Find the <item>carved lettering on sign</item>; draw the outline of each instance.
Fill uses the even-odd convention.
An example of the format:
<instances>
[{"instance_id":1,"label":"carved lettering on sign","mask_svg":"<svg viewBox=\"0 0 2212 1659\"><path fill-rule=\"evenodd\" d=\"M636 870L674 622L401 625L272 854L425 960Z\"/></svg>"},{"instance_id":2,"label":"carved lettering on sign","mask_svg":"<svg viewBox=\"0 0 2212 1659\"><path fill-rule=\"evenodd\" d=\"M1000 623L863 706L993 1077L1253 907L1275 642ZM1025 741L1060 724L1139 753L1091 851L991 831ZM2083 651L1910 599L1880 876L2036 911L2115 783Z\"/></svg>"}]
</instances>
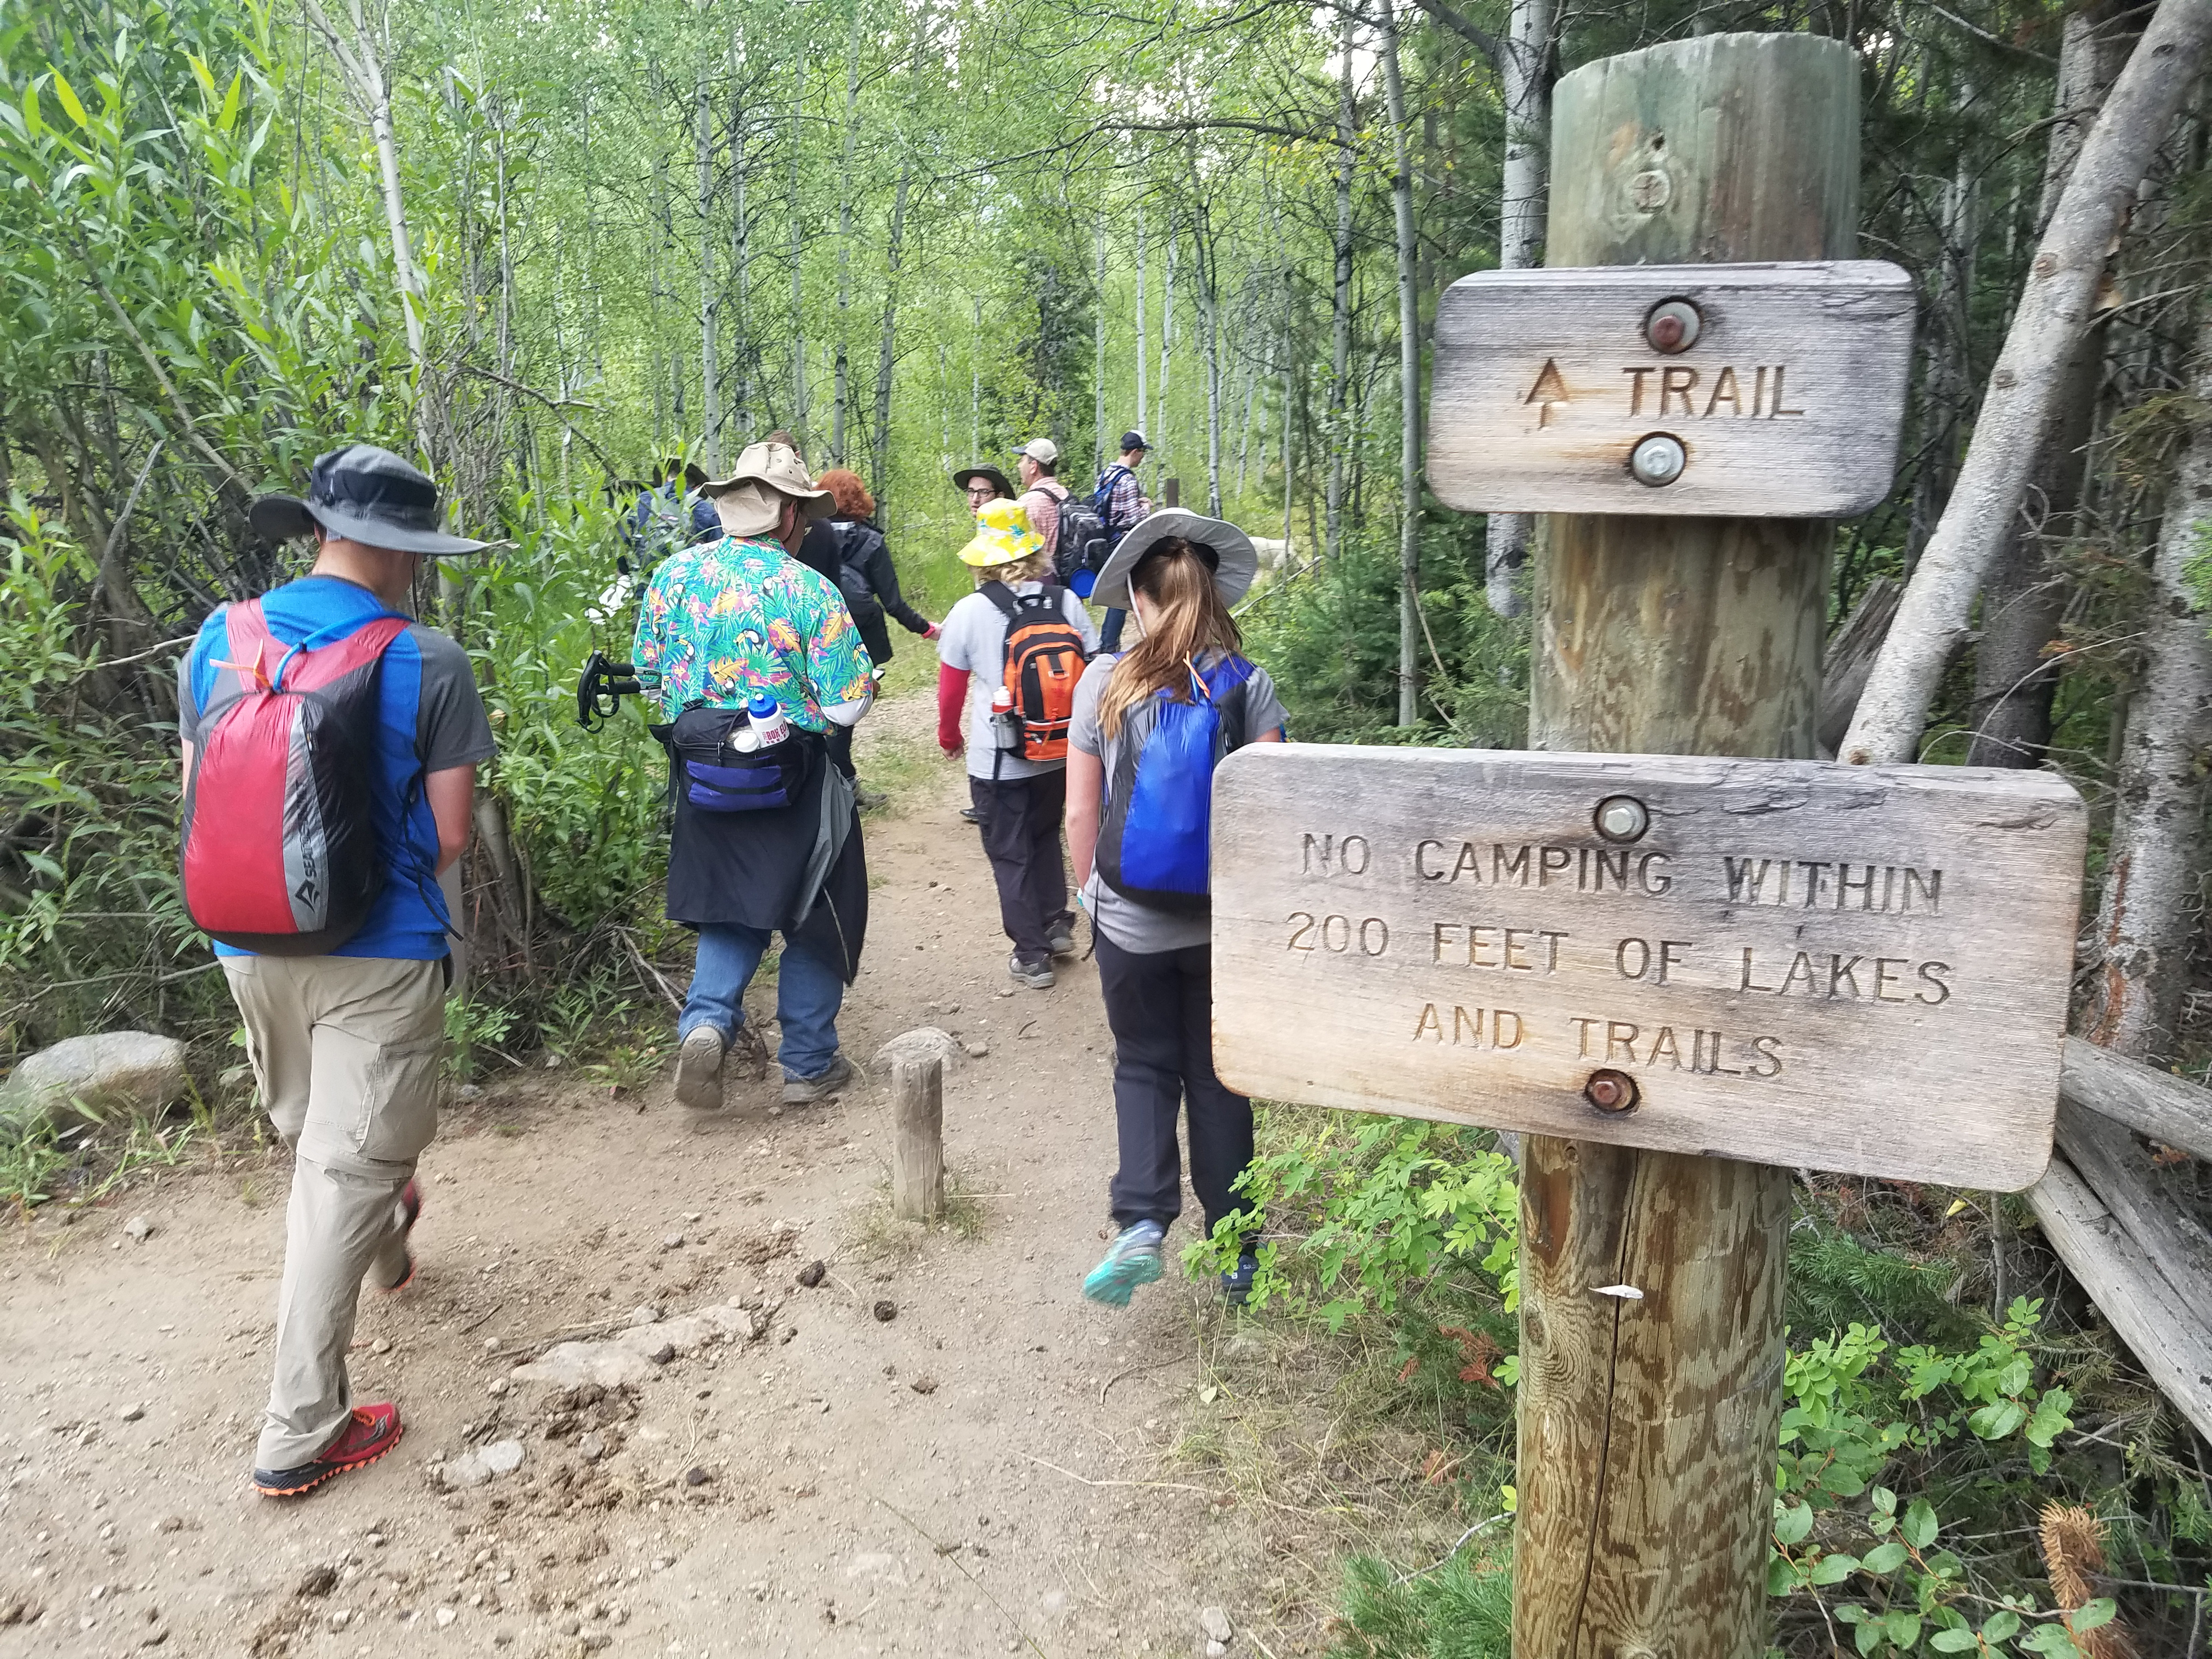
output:
<instances>
[{"instance_id":1,"label":"carved lettering on sign","mask_svg":"<svg viewBox=\"0 0 2212 1659\"><path fill-rule=\"evenodd\" d=\"M2013 1190L2037 1178L2047 1157L2085 833L2079 798L2052 775L1948 768L1845 768L1812 763L1255 745L1225 759L1217 775L1212 817L1213 1024L1216 1069L1239 1092L1695 1153ZM1639 1087L1629 1110L1601 1111L1583 1092L1600 1068L1627 1071ZM1625 796L1644 808L1643 832L1625 844L1600 833L1625 819L1601 805ZM1709 367L1693 388L1678 376L1665 395L1708 404L1718 387ZM1662 373L1645 376L1646 414L1656 416ZM1756 375L1739 370L1735 397L1757 396Z\"/></svg>"}]
</instances>

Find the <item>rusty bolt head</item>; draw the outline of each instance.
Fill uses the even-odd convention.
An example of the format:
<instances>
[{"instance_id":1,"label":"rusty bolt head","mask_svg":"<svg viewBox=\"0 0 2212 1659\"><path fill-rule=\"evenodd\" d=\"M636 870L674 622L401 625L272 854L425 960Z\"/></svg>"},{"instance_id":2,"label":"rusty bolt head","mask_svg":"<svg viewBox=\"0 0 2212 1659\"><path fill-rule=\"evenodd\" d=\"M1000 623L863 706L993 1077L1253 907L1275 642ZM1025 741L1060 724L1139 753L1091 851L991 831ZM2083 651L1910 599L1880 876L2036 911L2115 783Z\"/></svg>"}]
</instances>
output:
<instances>
[{"instance_id":1,"label":"rusty bolt head","mask_svg":"<svg viewBox=\"0 0 2212 1659\"><path fill-rule=\"evenodd\" d=\"M1673 354L1686 350L1697 342L1702 329L1702 315L1695 304L1680 298L1663 301L1651 308L1645 319L1644 332L1652 347L1662 353Z\"/></svg>"},{"instance_id":2,"label":"rusty bolt head","mask_svg":"<svg viewBox=\"0 0 2212 1659\"><path fill-rule=\"evenodd\" d=\"M1593 1073L1586 1081L1583 1094L1592 1106L1608 1115L1624 1115L1634 1109L1638 1103L1639 1092L1635 1079L1615 1068L1602 1068Z\"/></svg>"}]
</instances>

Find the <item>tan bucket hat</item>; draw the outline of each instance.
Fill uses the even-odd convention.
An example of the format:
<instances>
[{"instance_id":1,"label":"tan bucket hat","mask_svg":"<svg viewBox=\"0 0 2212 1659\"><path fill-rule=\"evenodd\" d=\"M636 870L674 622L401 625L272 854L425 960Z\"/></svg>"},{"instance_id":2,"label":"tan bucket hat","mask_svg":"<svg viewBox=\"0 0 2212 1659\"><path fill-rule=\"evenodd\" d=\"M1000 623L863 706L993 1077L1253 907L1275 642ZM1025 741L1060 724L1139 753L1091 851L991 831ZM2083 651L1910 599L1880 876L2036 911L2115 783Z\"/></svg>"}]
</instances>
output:
<instances>
[{"instance_id":1,"label":"tan bucket hat","mask_svg":"<svg viewBox=\"0 0 2212 1659\"><path fill-rule=\"evenodd\" d=\"M799 500L808 521L827 518L835 509L835 501L830 491L817 489L799 455L786 444L764 442L750 445L740 454L730 476L705 482L700 491L713 501L725 531L738 537L772 534L781 514L781 497Z\"/></svg>"}]
</instances>

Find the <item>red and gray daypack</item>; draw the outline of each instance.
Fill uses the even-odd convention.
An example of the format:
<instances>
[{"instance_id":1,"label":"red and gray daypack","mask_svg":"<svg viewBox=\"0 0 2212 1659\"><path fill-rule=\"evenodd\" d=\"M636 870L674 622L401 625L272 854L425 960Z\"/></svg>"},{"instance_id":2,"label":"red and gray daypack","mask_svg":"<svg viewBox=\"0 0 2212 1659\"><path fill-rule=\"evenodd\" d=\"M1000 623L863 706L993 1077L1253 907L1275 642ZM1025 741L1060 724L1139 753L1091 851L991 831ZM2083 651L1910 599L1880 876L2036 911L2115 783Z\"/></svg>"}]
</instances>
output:
<instances>
[{"instance_id":1,"label":"red and gray daypack","mask_svg":"<svg viewBox=\"0 0 2212 1659\"><path fill-rule=\"evenodd\" d=\"M198 726L184 805L182 877L185 905L194 924L224 944L258 953L284 956L325 954L360 930L382 889L386 863L374 819L382 653L410 623L394 614L375 617L329 644L289 646L270 633L258 599L226 608L228 650Z\"/></svg>"}]
</instances>

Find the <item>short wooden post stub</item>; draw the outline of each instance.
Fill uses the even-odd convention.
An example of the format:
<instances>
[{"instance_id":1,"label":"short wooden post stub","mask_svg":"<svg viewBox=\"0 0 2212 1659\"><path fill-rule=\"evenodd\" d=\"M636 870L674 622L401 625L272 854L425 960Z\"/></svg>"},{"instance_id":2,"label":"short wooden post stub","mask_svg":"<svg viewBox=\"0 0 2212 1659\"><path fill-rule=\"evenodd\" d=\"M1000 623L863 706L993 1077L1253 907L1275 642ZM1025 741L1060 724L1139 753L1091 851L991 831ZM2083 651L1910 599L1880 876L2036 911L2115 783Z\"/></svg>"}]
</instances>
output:
<instances>
[{"instance_id":1,"label":"short wooden post stub","mask_svg":"<svg viewBox=\"0 0 2212 1659\"><path fill-rule=\"evenodd\" d=\"M942 1059L931 1057L899 1059L893 1065L893 1119L892 1201L894 1215L903 1219L933 1221L943 1212L945 1194L943 1140Z\"/></svg>"}]
</instances>

